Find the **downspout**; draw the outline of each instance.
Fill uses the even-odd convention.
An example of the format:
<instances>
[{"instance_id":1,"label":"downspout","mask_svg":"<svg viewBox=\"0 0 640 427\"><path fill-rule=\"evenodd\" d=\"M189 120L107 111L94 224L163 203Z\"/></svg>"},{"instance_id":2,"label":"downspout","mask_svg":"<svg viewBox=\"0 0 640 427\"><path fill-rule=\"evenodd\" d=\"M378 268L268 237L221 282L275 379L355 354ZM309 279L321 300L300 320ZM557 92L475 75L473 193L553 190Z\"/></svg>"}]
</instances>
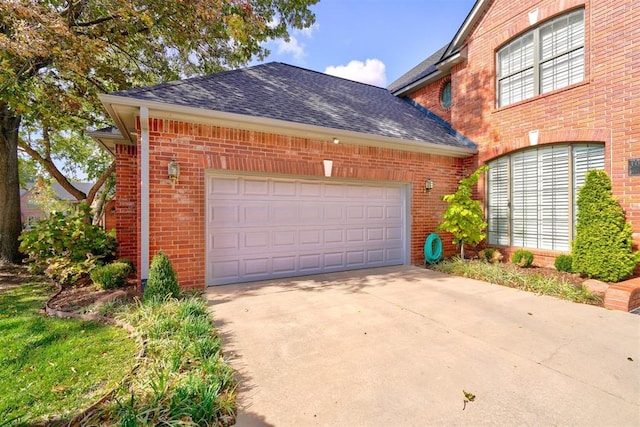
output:
<instances>
[{"instance_id":1,"label":"downspout","mask_svg":"<svg viewBox=\"0 0 640 427\"><path fill-rule=\"evenodd\" d=\"M141 150L140 156L141 164L140 187L141 207L140 214L141 218L140 229L140 254L141 258L140 273L142 291L145 288L149 273L149 112L147 107L141 106L140 111Z\"/></svg>"}]
</instances>

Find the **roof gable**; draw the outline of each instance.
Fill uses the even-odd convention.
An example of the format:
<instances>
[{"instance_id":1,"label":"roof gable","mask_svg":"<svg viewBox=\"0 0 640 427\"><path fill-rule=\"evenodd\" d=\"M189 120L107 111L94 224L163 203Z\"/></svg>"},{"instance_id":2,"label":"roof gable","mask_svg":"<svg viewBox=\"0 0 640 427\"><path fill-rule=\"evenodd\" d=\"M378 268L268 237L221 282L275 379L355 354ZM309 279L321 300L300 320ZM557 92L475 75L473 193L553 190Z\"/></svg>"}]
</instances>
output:
<instances>
[{"instance_id":1,"label":"roof gable","mask_svg":"<svg viewBox=\"0 0 640 427\"><path fill-rule=\"evenodd\" d=\"M460 62L464 59L463 48L466 41L469 36L483 16L486 11L493 2L493 0L477 0L462 24L449 44L440 49L425 60L407 72L389 86L389 88L395 95L400 96L408 93L446 75L452 66Z\"/></svg>"},{"instance_id":2,"label":"roof gable","mask_svg":"<svg viewBox=\"0 0 640 427\"><path fill-rule=\"evenodd\" d=\"M475 150L475 145L403 100L396 97L386 89L344 79L281 63L268 63L251 67L114 93L110 96L134 99L146 102L159 103L282 121L390 138Z\"/></svg>"}]
</instances>

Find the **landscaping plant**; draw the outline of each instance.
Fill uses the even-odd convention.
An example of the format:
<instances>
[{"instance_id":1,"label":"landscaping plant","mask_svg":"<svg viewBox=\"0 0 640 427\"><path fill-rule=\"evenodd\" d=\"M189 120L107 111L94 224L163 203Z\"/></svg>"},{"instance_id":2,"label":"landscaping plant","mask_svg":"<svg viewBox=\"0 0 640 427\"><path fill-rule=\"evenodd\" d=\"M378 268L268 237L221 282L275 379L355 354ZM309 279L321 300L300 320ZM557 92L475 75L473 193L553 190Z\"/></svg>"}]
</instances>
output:
<instances>
[{"instance_id":1,"label":"landscaping plant","mask_svg":"<svg viewBox=\"0 0 640 427\"><path fill-rule=\"evenodd\" d=\"M496 263L500 262L503 258L502 253L498 249L494 248L486 248L478 252L479 258L484 261L491 263Z\"/></svg>"},{"instance_id":2,"label":"landscaping plant","mask_svg":"<svg viewBox=\"0 0 640 427\"><path fill-rule=\"evenodd\" d=\"M602 299L596 294L592 293L583 286L576 286L563 278L549 277L534 270L522 270L511 264L491 264L480 261L463 261L457 257L439 263L431 268L441 272L481 280L500 285L507 286L535 293L559 297L573 302L602 305Z\"/></svg>"},{"instance_id":3,"label":"landscaping plant","mask_svg":"<svg viewBox=\"0 0 640 427\"><path fill-rule=\"evenodd\" d=\"M90 223L91 208L85 204L80 204L76 210L67 213L57 212L50 214L48 219L36 222L31 230L23 232L20 238L20 250L27 256L26 261L31 271L40 273L44 272L47 277L63 285L70 284L90 273L93 268L112 259L115 255L116 241L113 234L105 232L102 227Z\"/></svg>"},{"instance_id":4,"label":"landscaping plant","mask_svg":"<svg viewBox=\"0 0 640 427\"><path fill-rule=\"evenodd\" d=\"M631 276L640 259L640 252L632 251L632 230L630 224L626 222L624 211L612 194L610 178L603 170L590 170L585 177L585 183L578 192L577 207L576 238L573 242L572 255L572 267L574 272L589 277L609 282L618 282Z\"/></svg>"},{"instance_id":5,"label":"landscaping plant","mask_svg":"<svg viewBox=\"0 0 640 427\"><path fill-rule=\"evenodd\" d=\"M572 256L570 255L560 255L555 259L554 264L555 268L559 271L571 273L573 272L572 265Z\"/></svg>"},{"instance_id":6,"label":"landscaping plant","mask_svg":"<svg viewBox=\"0 0 640 427\"><path fill-rule=\"evenodd\" d=\"M154 256L152 261L147 282L144 291L143 298L145 302L154 299L163 299L168 297L178 298L180 290L178 283L176 274L168 257L161 251Z\"/></svg>"},{"instance_id":7,"label":"landscaping plant","mask_svg":"<svg viewBox=\"0 0 640 427\"><path fill-rule=\"evenodd\" d=\"M443 221L438 225L438 230L448 232L453 235L453 243L460 246L460 256L464 260L464 244L474 246L481 242L486 236L484 232L488 224L483 220L483 212L480 202L472 198L473 193L472 187L477 184L480 174L489 169L486 165L479 168L472 174L468 177L460 180L459 186L456 193L442 196L442 200L448 203L448 207L443 215Z\"/></svg>"},{"instance_id":8,"label":"landscaping plant","mask_svg":"<svg viewBox=\"0 0 640 427\"><path fill-rule=\"evenodd\" d=\"M154 298L142 304L136 304L124 308L119 317L133 325L146 341L146 352L136 374L123 384L113 401L101 410L87 425L101 424L97 421L107 421L109 425L182 425L227 426L234 424L236 413L236 384L232 370L223 358L221 341L215 330L206 301L200 296L192 296L184 299L166 298Z\"/></svg>"},{"instance_id":9,"label":"landscaping plant","mask_svg":"<svg viewBox=\"0 0 640 427\"><path fill-rule=\"evenodd\" d=\"M117 261L94 269L90 273L91 280L102 289L109 289L122 287L126 282L127 277L132 273L132 266L128 262Z\"/></svg>"},{"instance_id":10,"label":"landscaping plant","mask_svg":"<svg viewBox=\"0 0 640 427\"><path fill-rule=\"evenodd\" d=\"M534 259L534 255L529 251L521 249L514 252L512 256L512 262L517 265L524 268L529 268L532 264Z\"/></svg>"}]
</instances>

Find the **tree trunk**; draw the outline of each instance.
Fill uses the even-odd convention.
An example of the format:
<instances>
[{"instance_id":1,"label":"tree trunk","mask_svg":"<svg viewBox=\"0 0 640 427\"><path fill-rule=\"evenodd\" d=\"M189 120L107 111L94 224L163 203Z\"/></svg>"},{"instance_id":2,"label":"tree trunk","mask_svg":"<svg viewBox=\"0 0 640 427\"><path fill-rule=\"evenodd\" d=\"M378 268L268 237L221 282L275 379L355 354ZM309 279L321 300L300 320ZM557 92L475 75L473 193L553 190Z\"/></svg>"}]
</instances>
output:
<instances>
[{"instance_id":1,"label":"tree trunk","mask_svg":"<svg viewBox=\"0 0 640 427\"><path fill-rule=\"evenodd\" d=\"M13 112L4 102L0 101L0 262L18 262L20 257L18 249L19 243L18 239L21 229L20 194L18 166L18 153L17 149L19 128L21 117Z\"/></svg>"}]
</instances>

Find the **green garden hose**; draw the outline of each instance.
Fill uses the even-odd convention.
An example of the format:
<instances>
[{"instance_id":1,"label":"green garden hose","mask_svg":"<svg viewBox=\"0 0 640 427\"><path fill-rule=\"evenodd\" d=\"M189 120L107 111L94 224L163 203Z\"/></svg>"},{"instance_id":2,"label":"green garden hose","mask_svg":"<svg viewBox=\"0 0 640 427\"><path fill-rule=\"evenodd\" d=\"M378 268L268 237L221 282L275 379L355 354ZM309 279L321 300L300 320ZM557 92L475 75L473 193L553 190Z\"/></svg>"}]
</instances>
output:
<instances>
[{"instance_id":1,"label":"green garden hose","mask_svg":"<svg viewBox=\"0 0 640 427\"><path fill-rule=\"evenodd\" d=\"M442 242L439 236L435 233L431 233L427 238L425 242L424 248L425 262L429 264L435 264L441 259L442 255Z\"/></svg>"}]
</instances>

